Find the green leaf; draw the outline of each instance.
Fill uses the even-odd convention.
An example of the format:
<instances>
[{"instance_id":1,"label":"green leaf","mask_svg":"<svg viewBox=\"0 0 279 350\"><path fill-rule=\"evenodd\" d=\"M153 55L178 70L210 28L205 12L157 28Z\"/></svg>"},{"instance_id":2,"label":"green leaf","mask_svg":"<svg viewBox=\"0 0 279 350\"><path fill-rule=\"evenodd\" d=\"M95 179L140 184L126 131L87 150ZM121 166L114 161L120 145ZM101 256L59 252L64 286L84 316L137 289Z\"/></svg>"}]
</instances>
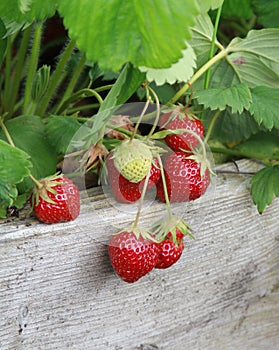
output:
<instances>
[{"instance_id":1,"label":"green leaf","mask_svg":"<svg viewBox=\"0 0 279 350\"><path fill-rule=\"evenodd\" d=\"M231 18L233 17L240 18L249 19L253 16L253 12L251 4L251 0L225 0L222 9L222 16Z\"/></svg>"},{"instance_id":2,"label":"green leaf","mask_svg":"<svg viewBox=\"0 0 279 350\"><path fill-rule=\"evenodd\" d=\"M6 218L7 214L7 205L3 202L2 204L0 200L0 217L1 219Z\"/></svg>"},{"instance_id":3,"label":"green leaf","mask_svg":"<svg viewBox=\"0 0 279 350\"><path fill-rule=\"evenodd\" d=\"M229 44L228 51L231 52L227 57L227 62L233 67L241 82L247 83L249 87L254 87L258 85L264 85L279 88L279 29L264 29L260 30L251 30L245 39L236 38Z\"/></svg>"},{"instance_id":4,"label":"green leaf","mask_svg":"<svg viewBox=\"0 0 279 350\"><path fill-rule=\"evenodd\" d=\"M251 90L252 99L252 103L249 110L259 125L263 125L266 129L270 130L275 127L275 128L279 129L279 119L278 115L279 107L279 89L277 89L265 86L259 86L252 89Z\"/></svg>"},{"instance_id":5,"label":"green leaf","mask_svg":"<svg viewBox=\"0 0 279 350\"><path fill-rule=\"evenodd\" d=\"M0 183L0 202L2 207L8 207L12 205L14 201L17 197L18 193L16 186L12 184L8 184Z\"/></svg>"},{"instance_id":6,"label":"green leaf","mask_svg":"<svg viewBox=\"0 0 279 350\"><path fill-rule=\"evenodd\" d=\"M117 79L104 101L100 107L99 111L103 111L114 106L123 104L130 98L139 87L145 79L145 74L141 72L138 68L134 67L130 64L126 64Z\"/></svg>"},{"instance_id":7,"label":"green leaf","mask_svg":"<svg viewBox=\"0 0 279 350\"><path fill-rule=\"evenodd\" d=\"M24 177L28 176L30 173L29 169L32 167L32 163L30 162L29 155L16 147L13 147L6 142L0 139L0 161L1 165L0 170L0 183L5 184L16 184L22 181Z\"/></svg>"},{"instance_id":8,"label":"green leaf","mask_svg":"<svg viewBox=\"0 0 279 350\"><path fill-rule=\"evenodd\" d=\"M87 57L90 61L98 63L103 70L119 70L124 63L131 62L135 67L143 66L155 68L168 68L182 56L181 52L185 47L185 40L191 38L190 27L194 25L195 18L198 14L198 7L196 1L190 0L179 1L165 0L152 0L134 1L112 0L108 1L98 0L83 0L81 5L81 0L59 0L59 12L64 18L64 23L69 32L70 37L75 40L80 50L86 52Z\"/></svg>"},{"instance_id":9,"label":"green leaf","mask_svg":"<svg viewBox=\"0 0 279 350\"><path fill-rule=\"evenodd\" d=\"M259 131L259 127L251 115L246 111L240 114L238 113L232 113L231 109L227 107L227 109L221 112L217 119L210 138L218 140L230 147L234 146L242 141L246 140L252 135ZM205 111L205 124L206 130L210 122L214 116L216 112L212 111Z\"/></svg>"},{"instance_id":10,"label":"green leaf","mask_svg":"<svg viewBox=\"0 0 279 350\"><path fill-rule=\"evenodd\" d=\"M39 179L52 174L56 172L56 166L57 158L54 150L49 143L45 134L45 127L40 117L34 116L20 116L10 120L8 120L5 124L16 146L27 153L30 157L33 165L32 174ZM27 179L19 185L20 194L33 187L33 182L29 179ZM6 139L2 131L0 132L0 139Z\"/></svg>"},{"instance_id":11,"label":"green leaf","mask_svg":"<svg viewBox=\"0 0 279 350\"><path fill-rule=\"evenodd\" d=\"M94 127L92 131L93 134L98 132L108 121L111 117L112 113L114 107L119 106L126 102L139 87L145 78L145 74L139 71L139 69L135 68L130 64L126 64L117 79L112 88L106 97L101 105L97 114L94 118L95 118Z\"/></svg>"},{"instance_id":12,"label":"green leaf","mask_svg":"<svg viewBox=\"0 0 279 350\"><path fill-rule=\"evenodd\" d=\"M18 32L21 30L22 31L24 30L31 25L30 23L26 22L21 23L17 23L11 20L9 20L5 17L2 17L2 20L6 28L6 33L4 37L5 38Z\"/></svg>"},{"instance_id":13,"label":"green leaf","mask_svg":"<svg viewBox=\"0 0 279 350\"><path fill-rule=\"evenodd\" d=\"M67 116L51 116L48 121L46 127L46 131L49 143L53 146L57 154L65 154L68 148L71 141L75 134L81 126L75 117ZM60 136L63 134L63 137Z\"/></svg>"},{"instance_id":14,"label":"green leaf","mask_svg":"<svg viewBox=\"0 0 279 350\"><path fill-rule=\"evenodd\" d=\"M259 212L262 213L266 207L266 206L271 204L275 196L279 196L279 165L274 165L276 166L263 168L253 176L251 182L251 192L254 204L256 204Z\"/></svg>"},{"instance_id":15,"label":"green leaf","mask_svg":"<svg viewBox=\"0 0 279 350\"><path fill-rule=\"evenodd\" d=\"M205 90L198 91L194 94L200 104L202 104L207 108L224 110L228 106L232 108L232 114L237 112L241 113L244 109L248 109L252 100L250 91L246 84L239 84L237 85L233 85L229 87L225 88L212 88Z\"/></svg>"},{"instance_id":16,"label":"green leaf","mask_svg":"<svg viewBox=\"0 0 279 350\"><path fill-rule=\"evenodd\" d=\"M14 189L13 188L15 198L11 197L13 196L10 197L11 201L8 203L3 200L2 201L0 197L0 218L6 218L7 216L7 208L13 206L14 206L18 209L22 209L30 197L31 193L30 192L19 195L17 195L17 190L15 186ZM0 192L2 191L1 187L1 183L0 186Z\"/></svg>"},{"instance_id":17,"label":"green leaf","mask_svg":"<svg viewBox=\"0 0 279 350\"><path fill-rule=\"evenodd\" d=\"M28 192L18 195L14 202L13 201L13 206L14 206L18 209L22 209L24 206L26 202L27 202L31 195L32 191Z\"/></svg>"},{"instance_id":18,"label":"green leaf","mask_svg":"<svg viewBox=\"0 0 279 350\"><path fill-rule=\"evenodd\" d=\"M0 18L0 67L1 65L5 54L7 43L7 39L4 38L4 37L6 33L6 28L2 20Z\"/></svg>"},{"instance_id":19,"label":"green leaf","mask_svg":"<svg viewBox=\"0 0 279 350\"><path fill-rule=\"evenodd\" d=\"M246 141L234 147L234 149L242 154L247 154L251 155L251 157L259 159L268 160L268 159L272 160L279 160L279 145L278 136L273 132L260 132L250 137L247 141Z\"/></svg>"},{"instance_id":20,"label":"green leaf","mask_svg":"<svg viewBox=\"0 0 279 350\"><path fill-rule=\"evenodd\" d=\"M254 30L250 31L245 39L235 38L232 41L226 49L228 53L225 58L219 61L211 67L211 77L209 87L227 87L234 84L245 83L251 88L261 85L277 88L279 88L279 43L278 39L279 31L278 29L264 29L260 30ZM203 77L193 84L195 89L201 89L203 86L203 81L204 77Z\"/></svg>"},{"instance_id":21,"label":"green leaf","mask_svg":"<svg viewBox=\"0 0 279 350\"><path fill-rule=\"evenodd\" d=\"M195 64L196 58L195 53L191 46L188 44L186 49L182 51L183 56L178 62L173 64L170 68L163 68L159 69L144 67L139 67L140 71L146 72L146 76L148 81L154 81L158 85L162 85L165 83L173 84L176 82L184 82L188 81L193 74L194 70L196 67L196 62Z\"/></svg>"},{"instance_id":22,"label":"green leaf","mask_svg":"<svg viewBox=\"0 0 279 350\"><path fill-rule=\"evenodd\" d=\"M0 16L5 19L5 23L12 25L15 21L18 24L23 24L27 22L31 23L35 20L42 20L46 18L50 17L54 15L57 8L58 1L52 0L43 0L45 1L37 0L1 0L0 5Z\"/></svg>"},{"instance_id":23,"label":"green leaf","mask_svg":"<svg viewBox=\"0 0 279 350\"><path fill-rule=\"evenodd\" d=\"M236 85L242 82L238 75L236 71L232 66L228 64L227 60L222 60L212 67L211 72L210 88L229 87L232 85Z\"/></svg>"},{"instance_id":24,"label":"green leaf","mask_svg":"<svg viewBox=\"0 0 279 350\"><path fill-rule=\"evenodd\" d=\"M192 39L188 42L193 48L196 54L197 60L197 67L200 67L207 62L211 45L211 42L213 34L213 25L211 20L208 14L199 15L196 19L196 23L194 27L191 28L192 32ZM215 51L217 50L217 46L220 45L216 39L215 44Z\"/></svg>"},{"instance_id":25,"label":"green leaf","mask_svg":"<svg viewBox=\"0 0 279 350\"><path fill-rule=\"evenodd\" d=\"M139 71L139 69L135 68L128 62L123 68L116 81L104 100L99 109L98 113L88 120L75 134L72 141L67 150L67 153L71 152L74 150L86 149L92 144L96 144L99 140L100 136L99 133L109 120L114 112L124 103L126 102L139 87L145 78L145 74Z\"/></svg>"},{"instance_id":26,"label":"green leaf","mask_svg":"<svg viewBox=\"0 0 279 350\"><path fill-rule=\"evenodd\" d=\"M209 11L210 9L214 9L213 10L221 6L224 1L225 0L198 0L198 2L200 9L201 13L205 13Z\"/></svg>"},{"instance_id":27,"label":"green leaf","mask_svg":"<svg viewBox=\"0 0 279 350\"><path fill-rule=\"evenodd\" d=\"M94 82L97 79L103 76L104 75L104 71L100 69L100 68L97 63L95 63L87 62L86 65L90 67L91 67L88 74L89 74L90 79Z\"/></svg>"},{"instance_id":28,"label":"green leaf","mask_svg":"<svg viewBox=\"0 0 279 350\"><path fill-rule=\"evenodd\" d=\"M17 192L16 185L23 181L23 179L29 175L32 164L29 159L29 156L23 151L15 147L13 147L6 142L0 139L0 165L1 163L0 172L0 207L6 207L11 206L13 202L17 196Z\"/></svg>"},{"instance_id":29,"label":"green leaf","mask_svg":"<svg viewBox=\"0 0 279 350\"><path fill-rule=\"evenodd\" d=\"M278 17L279 9L279 4L278 0L253 0L252 3L254 11L258 18L258 22L264 26L264 27L277 28L279 27Z\"/></svg>"}]
</instances>

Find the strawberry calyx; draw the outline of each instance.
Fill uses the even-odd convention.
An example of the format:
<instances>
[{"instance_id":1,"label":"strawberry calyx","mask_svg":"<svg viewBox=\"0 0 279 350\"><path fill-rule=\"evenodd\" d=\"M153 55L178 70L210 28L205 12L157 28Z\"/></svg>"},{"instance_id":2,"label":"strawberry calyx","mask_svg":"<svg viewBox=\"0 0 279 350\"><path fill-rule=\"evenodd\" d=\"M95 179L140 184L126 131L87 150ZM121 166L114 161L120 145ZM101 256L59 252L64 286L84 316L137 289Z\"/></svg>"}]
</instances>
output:
<instances>
[{"instance_id":1,"label":"strawberry calyx","mask_svg":"<svg viewBox=\"0 0 279 350\"><path fill-rule=\"evenodd\" d=\"M32 207L37 206L39 202L39 198L41 198L45 201L51 204L56 204L56 202L51 199L48 194L48 192L49 192L53 194L57 194L57 191L53 188L57 186L65 184L65 182L61 181L57 181L57 179L61 179L64 175L60 173L60 174L56 173L56 174L50 176L43 179L34 181L34 186L32 200Z\"/></svg>"},{"instance_id":2,"label":"strawberry calyx","mask_svg":"<svg viewBox=\"0 0 279 350\"><path fill-rule=\"evenodd\" d=\"M207 169L209 170L210 175L217 175L213 172L212 167L209 158L208 158L205 144L201 137L191 130L185 130L185 132L187 132L191 134L196 137L199 143L199 146L195 148L191 147L190 155L189 156L189 151L181 148L181 151L185 152L185 157L186 155L187 159L191 159L200 164L200 176L203 177Z\"/></svg>"},{"instance_id":3,"label":"strawberry calyx","mask_svg":"<svg viewBox=\"0 0 279 350\"><path fill-rule=\"evenodd\" d=\"M169 124L172 121L176 119L178 119L182 121L184 121L186 117L191 120L196 120L198 119L192 112L189 108L188 106L178 105L179 106L175 106L175 108L164 110L164 114L166 115L169 114L168 118L167 119L161 126L161 128L163 128Z\"/></svg>"},{"instance_id":4,"label":"strawberry calyx","mask_svg":"<svg viewBox=\"0 0 279 350\"><path fill-rule=\"evenodd\" d=\"M185 157L188 159L194 160L196 163L200 164L200 174L201 178L203 177L207 169L211 175L216 175L213 171L211 167L211 165L209 159L202 154L198 152L194 152L194 154L190 155L186 155L185 153Z\"/></svg>"},{"instance_id":5,"label":"strawberry calyx","mask_svg":"<svg viewBox=\"0 0 279 350\"><path fill-rule=\"evenodd\" d=\"M184 132L189 133L195 136L199 136L197 134L188 129L184 129L183 128L179 129L174 129L176 130L168 129L164 129L157 132L153 134L151 138L154 139L163 139L167 136L172 135L180 135L186 133Z\"/></svg>"},{"instance_id":6,"label":"strawberry calyx","mask_svg":"<svg viewBox=\"0 0 279 350\"><path fill-rule=\"evenodd\" d=\"M138 240L141 237L146 240L149 240L153 242L157 243L157 241L155 238L153 233L151 233L151 231L145 228L139 226L135 227L134 225L132 225L125 227L126 228L117 231L116 233L112 234L112 236L120 235L121 233L125 232L129 233L133 233Z\"/></svg>"},{"instance_id":7,"label":"strawberry calyx","mask_svg":"<svg viewBox=\"0 0 279 350\"><path fill-rule=\"evenodd\" d=\"M170 235L171 235L172 241L177 245L178 245L177 238L177 230L183 234L184 236L188 236L194 239L194 236L190 233L191 230L189 226L186 222L185 220L172 216L162 222L156 222L152 227L152 231L154 235L156 241L159 243L165 240Z\"/></svg>"}]
</instances>

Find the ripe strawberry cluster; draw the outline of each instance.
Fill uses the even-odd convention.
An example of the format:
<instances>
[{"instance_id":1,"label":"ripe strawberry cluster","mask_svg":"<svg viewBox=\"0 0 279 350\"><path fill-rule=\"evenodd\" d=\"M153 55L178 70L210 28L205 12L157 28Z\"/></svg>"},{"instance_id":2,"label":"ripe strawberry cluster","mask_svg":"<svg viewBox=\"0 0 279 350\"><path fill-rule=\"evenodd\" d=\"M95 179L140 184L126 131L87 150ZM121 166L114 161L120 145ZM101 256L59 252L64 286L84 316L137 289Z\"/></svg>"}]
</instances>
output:
<instances>
[{"instance_id":1,"label":"ripe strawberry cluster","mask_svg":"<svg viewBox=\"0 0 279 350\"><path fill-rule=\"evenodd\" d=\"M161 242L157 242L149 238L144 238L144 232L134 229L122 231L116 235L112 235L109 241L108 252L113 267L118 276L124 281L130 283L135 282L155 268L160 269L165 269L171 266L178 261L184 249L184 234L177 226L173 235L170 231Z\"/></svg>"},{"instance_id":2,"label":"ripe strawberry cluster","mask_svg":"<svg viewBox=\"0 0 279 350\"><path fill-rule=\"evenodd\" d=\"M136 281L154 268L168 268L178 261L184 249L184 235L190 235L189 228L186 223L173 217L170 208L170 203L195 200L204 194L210 183L210 167L207 159L203 141L204 127L200 120L179 112L173 113L166 113L161 116L158 137L162 136L169 151L161 156L159 150L150 146L150 155L146 150L141 154L141 145L149 145L147 141L129 140L122 144L121 150L113 150L108 156L106 162L108 173L108 178L114 198L119 202L128 203L140 201L146 192L156 186L156 198L160 201L165 202L168 207L169 217L160 225L158 230L146 232L135 225L112 235L109 241L108 251L112 266L119 277L126 282L131 283ZM125 167L125 171L121 170Z\"/></svg>"},{"instance_id":3,"label":"ripe strawberry cluster","mask_svg":"<svg viewBox=\"0 0 279 350\"><path fill-rule=\"evenodd\" d=\"M134 133L133 137L123 139L109 154L103 145L95 146L85 154L91 164L95 159L96 151L100 159L106 156L104 167L107 171L108 179L113 195L118 202L127 203L139 202L138 212L133 225L118 232L110 237L108 245L108 251L111 263L115 271L122 280L129 283L135 282L155 268L160 269L168 268L178 261L184 249L184 240L185 234L191 236L189 227L184 220L176 218L172 215L170 203L195 200L204 194L210 183L210 166L206 156L206 151L202 140L204 132L203 124L196 118L178 109L170 113L164 113L159 120L160 131L147 138L142 137L136 138ZM38 181L32 177L35 184L33 194L29 200L38 219L45 223L54 223L74 220L80 213L80 197L78 189L74 183L61 173ZM153 188L156 188L156 198L167 204L168 218L148 229L137 227L141 208L145 194ZM168 150L157 145L156 141L160 140L160 146L163 140Z\"/></svg>"},{"instance_id":4,"label":"ripe strawberry cluster","mask_svg":"<svg viewBox=\"0 0 279 350\"><path fill-rule=\"evenodd\" d=\"M160 122L161 130L170 131L164 139L170 150L163 158L165 176L167 189L170 202L182 202L196 199L203 195L208 187L210 182L210 175L209 166L206 159L193 154L194 150L199 144L199 138L203 138L204 130L202 122L195 118L190 118L187 114L181 113L175 113L174 117L171 113L166 113L162 115ZM143 143L139 144L132 152L134 159L129 161L124 148L128 145L128 140L120 152L121 157L116 157L113 150L108 156L106 162L108 173L108 178L113 195L118 202L129 203L135 202L140 199L146 175L146 171L144 171L140 157L135 157L140 154ZM165 196L163 182L159 165L158 160L155 156L149 159L151 164L147 188L147 192L156 185L157 198L161 201L165 202ZM131 174L140 170L140 176L134 181L123 173L122 167L130 168ZM115 163L116 158L119 164L118 168ZM133 142L141 143L137 139ZM176 133L177 130L181 130L181 133Z\"/></svg>"}]
</instances>

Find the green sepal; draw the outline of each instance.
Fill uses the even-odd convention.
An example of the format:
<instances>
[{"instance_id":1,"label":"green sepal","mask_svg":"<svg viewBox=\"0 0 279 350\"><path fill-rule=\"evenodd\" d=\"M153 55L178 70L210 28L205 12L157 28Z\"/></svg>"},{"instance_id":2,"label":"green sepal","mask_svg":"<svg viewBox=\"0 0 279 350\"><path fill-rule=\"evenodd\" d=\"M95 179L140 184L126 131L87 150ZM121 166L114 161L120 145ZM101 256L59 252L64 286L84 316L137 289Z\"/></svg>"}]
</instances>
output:
<instances>
[{"instance_id":1,"label":"green sepal","mask_svg":"<svg viewBox=\"0 0 279 350\"><path fill-rule=\"evenodd\" d=\"M179 129L173 130L169 129L167 130L161 130L155 133L151 136L151 139L164 139L166 136L171 135L179 135L190 131L187 129Z\"/></svg>"},{"instance_id":2,"label":"green sepal","mask_svg":"<svg viewBox=\"0 0 279 350\"><path fill-rule=\"evenodd\" d=\"M161 242L165 240L169 233L171 233L173 242L177 245L176 230L177 228L184 236L186 235L193 239L195 239L193 235L191 234L191 230L189 226L186 222L186 221L180 218L174 217L172 216L166 220L157 222L152 225L150 230L153 232L156 241L160 243Z\"/></svg>"},{"instance_id":3,"label":"green sepal","mask_svg":"<svg viewBox=\"0 0 279 350\"><path fill-rule=\"evenodd\" d=\"M119 230L115 233L112 235L114 236L118 235L124 232L133 233L138 240L141 236L144 239L149 240L153 242L158 243L153 234L150 230L139 226L135 227L133 225L128 226L123 229Z\"/></svg>"},{"instance_id":4,"label":"green sepal","mask_svg":"<svg viewBox=\"0 0 279 350\"><path fill-rule=\"evenodd\" d=\"M39 182L41 186L37 185L36 183L33 190L32 203L32 207L37 206L39 203L39 198L41 198L45 201L51 204L56 204L56 202L51 199L48 195L47 192L49 192L53 194L57 194L57 191L52 188L57 186L58 185L62 185L66 183L62 181L54 181L64 176L63 175L62 173L57 173L55 174L40 180Z\"/></svg>"}]
</instances>

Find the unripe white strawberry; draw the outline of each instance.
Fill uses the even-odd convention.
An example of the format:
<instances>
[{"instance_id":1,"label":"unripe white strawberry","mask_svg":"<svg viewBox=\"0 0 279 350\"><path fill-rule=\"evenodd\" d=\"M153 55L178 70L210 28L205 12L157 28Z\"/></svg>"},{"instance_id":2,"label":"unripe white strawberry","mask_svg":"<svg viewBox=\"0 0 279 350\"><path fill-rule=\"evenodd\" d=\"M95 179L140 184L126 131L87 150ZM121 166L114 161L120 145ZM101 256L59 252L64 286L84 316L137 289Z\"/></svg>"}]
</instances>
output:
<instances>
[{"instance_id":1,"label":"unripe white strawberry","mask_svg":"<svg viewBox=\"0 0 279 350\"><path fill-rule=\"evenodd\" d=\"M120 145L115 148L113 157L115 166L120 173L124 177L130 181L136 183L141 181L145 177L146 177L150 169L152 163L153 157L150 147L143 142L137 139L123 141Z\"/></svg>"}]
</instances>

